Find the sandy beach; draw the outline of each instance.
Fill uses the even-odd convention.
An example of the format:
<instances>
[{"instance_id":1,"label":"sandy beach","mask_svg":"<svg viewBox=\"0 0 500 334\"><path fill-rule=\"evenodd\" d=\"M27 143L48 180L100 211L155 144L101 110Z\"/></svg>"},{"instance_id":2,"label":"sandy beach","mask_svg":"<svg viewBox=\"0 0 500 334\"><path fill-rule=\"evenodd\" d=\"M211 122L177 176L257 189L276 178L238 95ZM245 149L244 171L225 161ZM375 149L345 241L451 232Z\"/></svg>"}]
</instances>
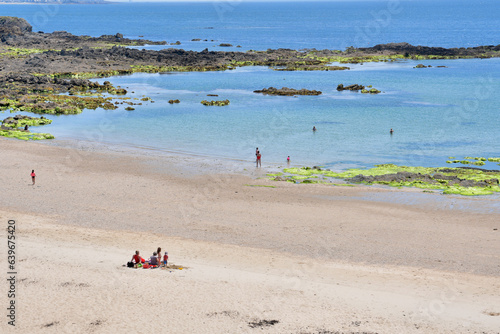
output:
<instances>
[{"instance_id":1,"label":"sandy beach","mask_svg":"<svg viewBox=\"0 0 500 334\"><path fill-rule=\"evenodd\" d=\"M0 165L2 240L0 266L7 277L7 220L15 220L17 280L15 329L7 324L8 282L4 279L1 302L4 314L0 332L39 333L150 333L500 333L500 214L497 197L470 198L425 194L420 190L405 190L360 186L355 187L297 184L264 180L266 165L259 171L251 163L232 172L203 160L180 156L110 151L83 145L78 148L0 138ZM158 246L169 252L171 263L184 269L130 269L123 266L137 248L143 257L149 257ZM33 168L37 174L35 187L31 185L30 173Z\"/></svg>"}]
</instances>

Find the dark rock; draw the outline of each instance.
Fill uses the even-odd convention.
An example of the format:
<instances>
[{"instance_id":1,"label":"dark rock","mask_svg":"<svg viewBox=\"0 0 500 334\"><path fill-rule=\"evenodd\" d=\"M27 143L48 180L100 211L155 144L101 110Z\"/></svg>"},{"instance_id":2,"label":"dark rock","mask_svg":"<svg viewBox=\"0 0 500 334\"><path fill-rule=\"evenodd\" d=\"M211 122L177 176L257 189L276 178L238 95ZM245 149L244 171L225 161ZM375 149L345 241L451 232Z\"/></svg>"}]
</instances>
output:
<instances>
[{"instance_id":1,"label":"dark rock","mask_svg":"<svg viewBox=\"0 0 500 334\"><path fill-rule=\"evenodd\" d=\"M457 177L458 176L452 175L445 175L437 173L432 177L435 179L443 180L456 181L460 182L462 180Z\"/></svg>"},{"instance_id":2,"label":"dark rock","mask_svg":"<svg viewBox=\"0 0 500 334\"><path fill-rule=\"evenodd\" d=\"M27 33L32 32L32 27L25 19L21 18L5 16L0 16L0 37L9 36L21 36Z\"/></svg>"},{"instance_id":3,"label":"dark rock","mask_svg":"<svg viewBox=\"0 0 500 334\"><path fill-rule=\"evenodd\" d=\"M349 90L352 91L357 91L365 89L365 86L357 84L354 84L343 87L345 86L343 84L339 84L337 87L337 91Z\"/></svg>"},{"instance_id":4,"label":"dark rock","mask_svg":"<svg viewBox=\"0 0 500 334\"><path fill-rule=\"evenodd\" d=\"M372 183L377 182L381 183L402 182L413 182L417 181L429 184L436 184L440 183L451 186L452 185L457 185L463 187L486 187L492 185L499 185L499 179L491 179L483 181L478 181L462 179L454 175L450 176L437 173L433 176L426 174L406 172L399 172L395 174L390 174L371 176L358 175L352 178L345 180L355 183Z\"/></svg>"},{"instance_id":5,"label":"dark rock","mask_svg":"<svg viewBox=\"0 0 500 334\"><path fill-rule=\"evenodd\" d=\"M265 88L261 90L255 90L254 93L261 93L267 95L293 96L296 95L320 95L323 93L320 91L303 89L299 90L283 87L279 89L272 87L268 87L270 88Z\"/></svg>"},{"instance_id":6,"label":"dark rock","mask_svg":"<svg viewBox=\"0 0 500 334\"><path fill-rule=\"evenodd\" d=\"M477 186L478 181L477 184L475 181L469 180L461 180L459 183L460 186L465 187L472 187Z\"/></svg>"}]
</instances>

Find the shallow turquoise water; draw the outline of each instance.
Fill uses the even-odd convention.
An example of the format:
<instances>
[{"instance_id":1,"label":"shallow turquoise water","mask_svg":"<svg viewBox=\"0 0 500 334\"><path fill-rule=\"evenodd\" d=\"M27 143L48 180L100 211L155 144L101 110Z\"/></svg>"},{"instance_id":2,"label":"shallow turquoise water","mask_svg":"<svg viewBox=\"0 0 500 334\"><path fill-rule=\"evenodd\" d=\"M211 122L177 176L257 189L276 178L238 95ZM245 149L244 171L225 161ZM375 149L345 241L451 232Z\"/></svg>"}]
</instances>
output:
<instances>
[{"instance_id":1,"label":"shallow turquoise water","mask_svg":"<svg viewBox=\"0 0 500 334\"><path fill-rule=\"evenodd\" d=\"M144 102L133 111L125 111L123 105L116 111L85 111L82 115L53 117L57 120L43 129L61 138L68 137L147 147L162 150L246 160L252 160L255 147L259 147L266 162L282 163L289 154L295 164L343 167L381 163L430 166L443 165L449 156L461 159L465 156L498 157L500 137L498 113L499 109L497 89L500 85L500 59L482 60L446 60L424 61L433 68L415 69L416 61L355 65L348 71L316 72L280 72L261 67L247 67L225 72L160 74L139 74L112 78L112 82L134 92L135 97L150 96L156 103ZM252 91L270 86L314 89L324 91L320 96L281 97L257 94ZM374 95L335 90L339 83L372 85L384 93ZM207 107L200 104L203 99L230 99L231 105L223 107ZM179 99L182 103L171 105L166 103L170 99ZM207 97L206 94L219 94L217 98ZM311 130L313 125L319 129L315 134ZM395 131L393 135L388 134L391 127ZM107 123L113 123L112 129L108 129ZM438 64L448 68L437 68Z\"/></svg>"},{"instance_id":2,"label":"shallow turquoise water","mask_svg":"<svg viewBox=\"0 0 500 334\"><path fill-rule=\"evenodd\" d=\"M123 105L116 111L86 110L82 115L51 117L57 121L38 130L53 133L59 139L73 138L151 148L159 150L251 161L256 147L261 149L264 163L283 163L290 154L293 164L322 165L339 168L387 163L430 166L444 165L448 157L480 156L489 157L500 155L499 113L500 59L413 61L351 65L351 71L315 72L279 72L260 67L246 67L232 71L208 73L142 74L107 79L134 92L133 97L150 96L156 103L145 102L134 111L125 111ZM140 35L153 40L181 41L181 48L197 50L207 48L217 51L219 43L241 44L241 50L285 47L294 49L311 48L342 49L350 45L365 46L389 42L408 42L422 45L452 47L497 44L500 39L500 6L498 0L470 1L359 1L287 3L243 3L239 2L136 4L68 6L8 5L1 6L2 15L22 16L33 24L35 31L67 30L72 33L96 36L120 32L133 39ZM322 96L278 97L257 95L252 91L271 86L323 90ZM367 95L351 92L336 92L339 83L372 85L384 92L378 95ZM200 104L207 94L218 94L220 99L230 99L231 105L224 107L206 107ZM413 69L417 63L431 64L433 68ZM214 39L214 42L191 42L191 38ZM169 105L167 100L181 99L179 105ZM393 136L389 135L389 128L396 130ZM311 130L313 125L319 129L315 134ZM495 163L484 166L499 168ZM436 68L439 64L448 68Z\"/></svg>"}]
</instances>

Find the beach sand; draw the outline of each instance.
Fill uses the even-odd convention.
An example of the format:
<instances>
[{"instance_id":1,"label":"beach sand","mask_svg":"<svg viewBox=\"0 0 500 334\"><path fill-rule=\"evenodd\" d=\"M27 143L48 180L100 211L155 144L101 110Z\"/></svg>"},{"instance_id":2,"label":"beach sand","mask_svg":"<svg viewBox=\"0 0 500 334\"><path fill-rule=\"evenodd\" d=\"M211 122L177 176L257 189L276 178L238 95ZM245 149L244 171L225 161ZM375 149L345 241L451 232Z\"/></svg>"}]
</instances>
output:
<instances>
[{"instance_id":1,"label":"beach sand","mask_svg":"<svg viewBox=\"0 0 500 334\"><path fill-rule=\"evenodd\" d=\"M17 309L15 330L7 324L8 284L4 279L0 301L5 314L0 325L0 332L39 333L114 333L336 333L500 333L500 216L495 198L471 199L430 194L420 201L421 190L404 190L359 186L298 185L261 179L266 169L256 170L252 163L245 172L219 174L216 168L203 168L204 163L183 157L105 151L86 146L68 148L0 138L1 229L0 266L7 277L7 221L12 218L16 223ZM137 249L147 258L158 246L169 252L170 262L184 269L130 269L123 266ZM37 174L36 185L31 185L30 173L33 168Z\"/></svg>"}]
</instances>

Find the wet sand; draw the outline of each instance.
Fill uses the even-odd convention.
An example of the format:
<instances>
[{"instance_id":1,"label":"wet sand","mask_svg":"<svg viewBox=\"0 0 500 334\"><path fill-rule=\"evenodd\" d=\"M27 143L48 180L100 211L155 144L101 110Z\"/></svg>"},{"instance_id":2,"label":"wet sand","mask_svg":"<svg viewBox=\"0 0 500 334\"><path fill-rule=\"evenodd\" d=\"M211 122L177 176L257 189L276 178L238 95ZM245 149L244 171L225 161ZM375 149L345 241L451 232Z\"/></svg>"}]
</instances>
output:
<instances>
[{"instance_id":1,"label":"wet sand","mask_svg":"<svg viewBox=\"0 0 500 334\"><path fill-rule=\"evenodd\" d=\"M299 185L262 179L266 169L256 170L252 163L230 174L222 167L201 168L206 162L186 157L104 151L90 147L75 149L0 138L0 182L2 186L0 214L4 223L9 219L16 219L18 237L19 295L18 331L23 332L113 332L123 330L132 332L275 333L367 332L388 333L497 333L500 326L500 231L500 215L491 199L468 199L432 194L434 205L405 200L422 191L377 188L316 185ZM159 246L168 251L173 263L188 267L183 270L135 270L122 267L138 248L146 258ZM36 185L32 187L29 175L33 168L37 174ZM5 255L0 262L3 268L7 267ZM279 320L274 325L261 320ZM473 209L485 205L492 210Z\"/></svg>"}]
</instances>

